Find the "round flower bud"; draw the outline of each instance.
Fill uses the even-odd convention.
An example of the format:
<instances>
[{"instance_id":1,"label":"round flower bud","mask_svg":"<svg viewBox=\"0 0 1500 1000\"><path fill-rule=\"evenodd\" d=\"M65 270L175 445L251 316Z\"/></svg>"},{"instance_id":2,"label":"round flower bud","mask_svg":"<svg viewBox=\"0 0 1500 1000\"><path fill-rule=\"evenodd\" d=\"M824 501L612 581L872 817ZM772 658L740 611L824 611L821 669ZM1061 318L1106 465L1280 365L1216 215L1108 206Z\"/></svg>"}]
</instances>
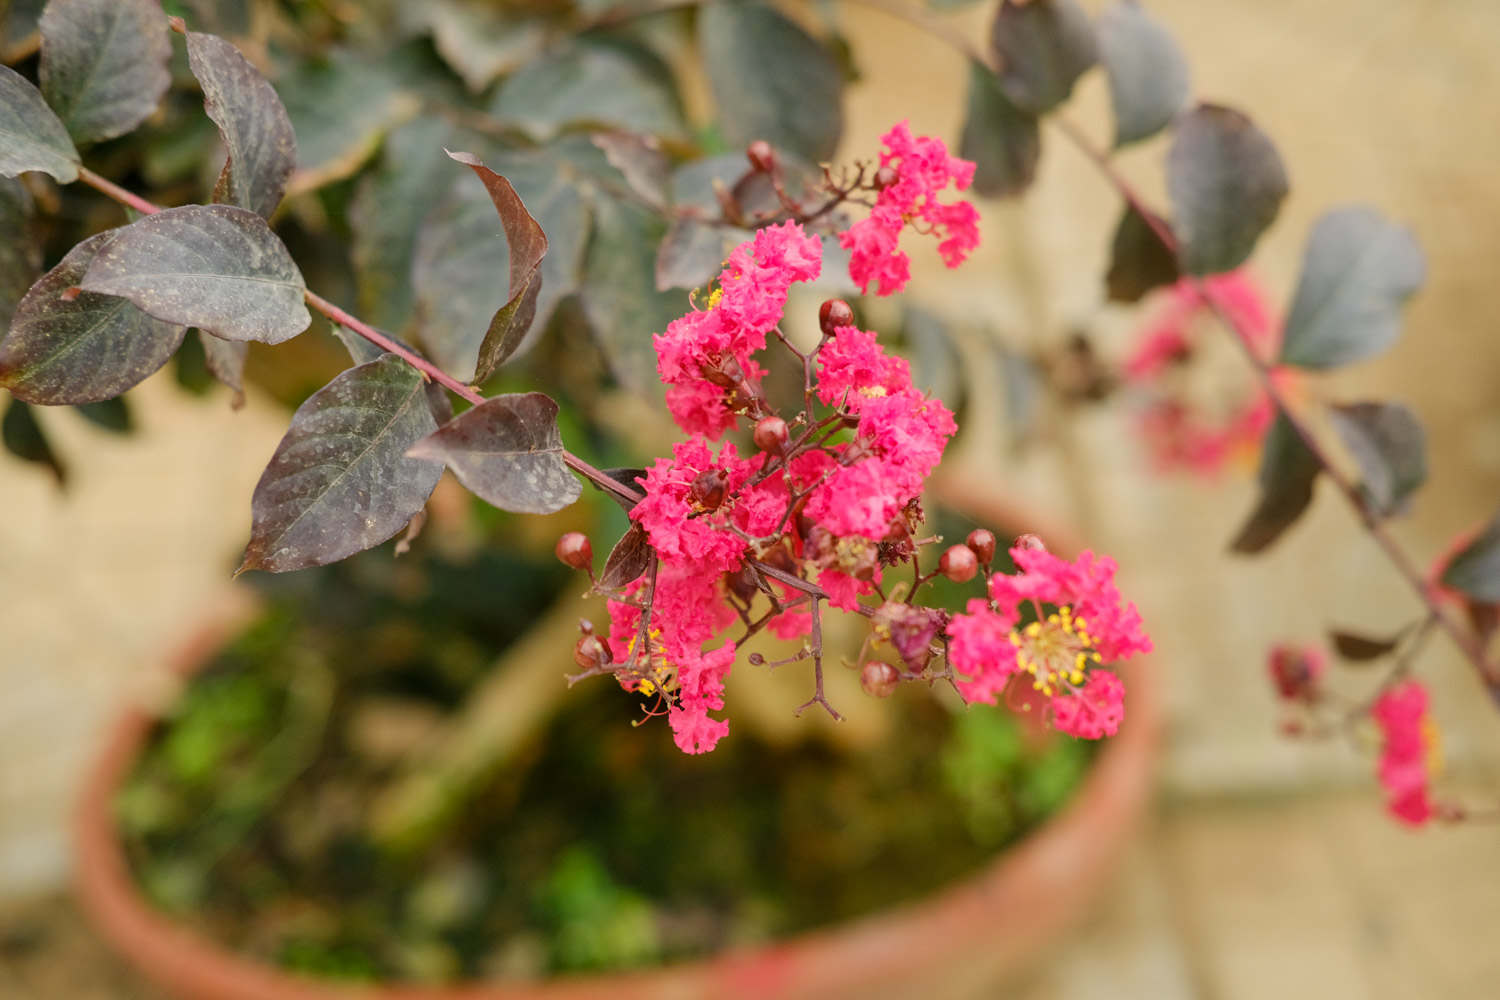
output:
<instances>
[{"instance_id":1,"label":"round flower bud","mask_svg":"<svg viewBox=\"0 0 1500 1000\"><path fill-rule=\"evenodd\" d=\"M693 503L705 510L716 510L723 502L727 485L727 479L723 471L718 469L707 469L697 475L690 486L689 495Z\"/></svg>"},{"instance_id":2,"label":"round flower bud","mask_svg":"<svg viewBox=\"0 0 1500 1000\"><path fill-rule=\"evenodd\" d=\"M966 545L954 545L945 551L939 560L939 571L950 580L957 583L963 583L973 579L978 570L979 560L974 551Z\"/></svg>"},{"instance_id":3,"label":"round flower bud","mask_svg":"<svg viewBox=\"0 0 1500 1000\"><path fill-rule=\"evenodd\" d=\"M1012 547L1020 549L1046 551L1046 545L1038 535L1031 533L1026 533L1017 537Z\"/></svg>"},{"instance_id":4,"label":"round flower bud","mask_svg":"<svg viewBox=\"0 0 1500 1000\"><path fill-rule=\"evenodd\" d=\"M566 565L576 570L586 571L592 568L592 553L591 544L587 536L580 532L574 531L566 533L559 538L555 547L555 553L558 559Z\"/></svg>"},{"instance_id":5,"label":"round flower bud","mask_svg":"<svg viewBox=\"0 0 1500 1000\"><path fill-rule=\"evenodd\" d=\"M581 637L575 645L574 656L575 663L582 668L590 669L606 665L609 661L608 651L601 639L595 635L586 635Z\"/></svg>"},{"instance_id":6,"label":"round flower bud","mask_svg":"<svg viewBox=\"0 0 1500 1000\"><path fill-rule=\"evenodd\" d=\"M887 662L871 660L862 665L860 680L862 688L868 695L879 698L889 697L899 685L900 681L899 671Z\"/></svg>"},{"instance_id":7,"label":"round flower bud","mask_svg":"<svg viewBox=\"0 0 1500 1000\"><path fill-rule=\"evenodd\" d=\"M889 166L882 166L877 171L874 178L874 186L876 190L883 190L895 183L899 178L898 172L893 168Z\"/></svg>"},{"instance_id":8,"label":"round flower bud","mask_svg":"<svg viewBox=\"0 0 1500 1000\"><path fill-rule=\"evenodd\" d=\"M819 316L820 327L823 333L828 336L833 336L836 330L842 327L852 326L854 322L854 314L852 308L847 302L841 299L831 299L825 301L821 306Z\"/></svg>"},{"instance_id":9,"label":"round flower bud","mask_svg":"<svg viewBox=\"0 0 1500 1000\"><path fill-rule=\"evenodd\" d=\"M789 437L788 427L784 419L775 415L762 418L755 426L753 434L753 442L758 449L772 455L781 455L786 447Z\"/></svg>"},{"instance_id":10,"label":"round flower bud","mask_svg":"<svg viewBox=\"0 0 1500 1000\"><path fill-rule=\"evenodd\" d=\"M772 173L776 165L774 150L769 143L764 140L756 140L747 147L746 155L751 167L758 172L767 174Z\"/></svg>"},{"instance_id":11,"label":"round flower bud","mask_svg":"<svg viewBox=\"0 0 1500 1000\"><path fill-rule=\"evenodd\" d=\"M993 561L996 547L996 539L993 533L987 529L979 528L972 531L968 536L966 542L967 547L974 553L980 563L987 565Z\"/></svg>"}]
</instances>

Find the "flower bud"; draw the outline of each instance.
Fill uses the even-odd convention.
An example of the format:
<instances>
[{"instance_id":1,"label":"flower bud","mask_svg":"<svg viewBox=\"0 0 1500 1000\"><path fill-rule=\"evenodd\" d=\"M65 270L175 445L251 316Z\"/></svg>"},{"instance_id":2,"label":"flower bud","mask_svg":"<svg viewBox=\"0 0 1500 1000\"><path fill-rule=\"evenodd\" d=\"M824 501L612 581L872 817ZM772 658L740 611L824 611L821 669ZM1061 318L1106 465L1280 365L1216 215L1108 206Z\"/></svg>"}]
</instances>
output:
<instances>
[{"instance_id":1,"label":"flower bud","mask_svg":"<svg viewBox=\"0 0 1500 1000\"><path fill-rule=\"evenodd\" d=\"M752 168L758 172L766 174L772 173L776 166L776 161L774 151L770 144L764 140L757 140L749 144L746 152L747 158Z\"/></svg>"},{"instance_id":2,"label":"flower bud","mask_svg":"<svg viewBox=\"0 0 1500 1000\"><path fill-rule=\"evenodd\" d=\"M723 503L727 486L727 478L721 469L707 469L697 475L690 486L689 495L691 501L703 510L716 510Z\"/></svg>"},{"instance_id":3,"label":"flower bud","mask_svg":"<svg viewBox=\"0 0 1500 1000\"><path fill-rule=\"evenodd\" d=\"M882 166L877 171L874 177L874 186L876 190L883 190L895 183L899 180L899 174L895 169L889 166Z\"/></svg>"},{"instance_id":4,"label":"flower bud","mask_svg":"<svg viewBox=\"0 0 1500 1000\"><path fill-rule=\"evenodd\" d=\"M755 426L753 434L753 442L757 448L769 454L778 456L782 454L789 439L788 427L784 419L775 415L762 418Z\"/></svg>"},{"instance_id":5,"label":"flower bud","mask_svg":"<svg viewBox=\"0 0 1500 1000\"><path fill-rule=\"evenodd\" d=\"M894 693L900 682L899 672L891 664L881 661L872 660L865 663L861 670L860 682L864 692L873 697L884 698Z\"/></svg>"},{"instance_id":6,"label":"flower bud","mask_svg":"<svg viewBox=\"0 0 1500 1000\"><path fill-rule=\"evenodd\" d=\"M825 301L821 306L819 316L820 327L823 333L828 336L833 336L836 330L842 327L852 326L854 322L854 314L852 308L847 302L841 299L831 299Z\"/></svg>"},{"instance_id":7,"label":"flower bud","mask_svg":"<svg viewBox=\"0 0 1500 1000\"><path fill-rule=\"evenodd\" d=\"M950 580L957 583L963 583L973 579L978 570L979 560L975 552L966 545L954 545L945 551L939 560L939 571Z\"/></svg>"},{"instance_id":8,"label":"flower bud","mask_svg":"<svg viewBox=\"0 0 1500 1000\"><path fill-rule=\"evenodd\" d=\"M606 665L609 661L608 651L601 639L595 635L586 635L581 637L575 645L574 656L575 663L581 668L590 669Z\"/></svg>"},{"instance_id":9,"label":"flower bud","mask_svg":"<svg viewBox=\"0 0 1500 1000\"><path fill-rule=\"evenodd\" d=\"M1032 533L1024 533L1016 538L1013 547L1019 549L1028 550L1047 551L1046 546L1040 537Z\"/></svg>"},{"instance_id":10,"label":"flower bud","mask_svg":"<svg viewBox=\"0 0 1500 1000\"><path fill-rule=\"evenodd\" d=\"M587 536L580 532L574 531L566 533L559 538L555 547L555 553L558 559L566 565L576 570L586 571L592 568L592 553L591 544Z\"/></svg>"},{"instance_id":11,"label":"flower bud","mask_svg":"<svg viewBox=\"0 0 1500 1000\"><path fill-rule=\"evenodd\" d=\"M967 546L974 554L981 564L988 565L993 561L996 547L996 539L993 533L987 529L979 528L972 531L968 536L966 542Z\"/></svg>"}]
</instances>

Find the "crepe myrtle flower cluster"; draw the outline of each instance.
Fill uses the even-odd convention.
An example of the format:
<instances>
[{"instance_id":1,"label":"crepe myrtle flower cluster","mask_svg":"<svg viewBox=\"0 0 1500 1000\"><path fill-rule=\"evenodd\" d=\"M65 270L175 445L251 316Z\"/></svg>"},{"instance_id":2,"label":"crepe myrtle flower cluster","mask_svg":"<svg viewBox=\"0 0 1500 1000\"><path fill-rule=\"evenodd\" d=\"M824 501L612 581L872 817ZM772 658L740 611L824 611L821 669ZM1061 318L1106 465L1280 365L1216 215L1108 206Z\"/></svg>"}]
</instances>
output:
<instances>
[{"instance_id":1,"label":"crepe myrtle flower cluster","mask_svg":"<svg viewBox=\"0 0 1500 1000\"><path fill-rule=\"evenodd\" d=\"M871 630L857 667L866 692L884 697L903 681L949 682L966 700L992 702L1012 683L1025 683L1049 698L1048 717L1060 731L1092 739L1115 733L1123 715L1124 685L1101 666L1151 648L1134 607L1123 603L1112 582L1114 563L1088 553L1069 563L1029 539L1011 551L1021 574L991 573L996 538L982 529L947 549L924 574L921 552L941 540L924 536L921 493L956 429L952 411L914 386L908 362L883 350L876 332L860 329L846 301L826 300L819 313L820 339L810 351L799 350L780 329L790 286L820 276L823 244L795 220L765 227L729 254L721 274L701 303L653 339L670 412L686 437L639 478L644 494L628 513L649 556L638 576L624 583L606 571L594 584L610 600L607 636L585 623L574 654L586 677L607 672L647 701L647 714L666 714L677 745L688 754L709 751L725 736L724 682L744 641L763 629L802 646L784 662L813 661L816 693L798 711L817 704L839 719L823 693L822 605L866 616ZM941 205L935 195L951 180L965 187L974 165L950 157L940 140L914 137L903 122L886 136L872 215L839 237L853 252L850 268L857 283L876 282L882 294L905 285L908 261L895 244L906 226L939 234L944 261L955 267L977 243L977 214L970 204ZM796 414L780 414L761 388L769 345L802 368L802 407ZM917 602L921 587L939 574L961 583L977 578L988 593L958 615ZM558 558L593 575L588 539L574 532L558 542ZM899 665L867 657L871 649L891 648ZM902 564L910 564L910 579L888 579ZM1022 625L1022 612L1031 609L1037 620Z\"/></svg>"}]
</instances>

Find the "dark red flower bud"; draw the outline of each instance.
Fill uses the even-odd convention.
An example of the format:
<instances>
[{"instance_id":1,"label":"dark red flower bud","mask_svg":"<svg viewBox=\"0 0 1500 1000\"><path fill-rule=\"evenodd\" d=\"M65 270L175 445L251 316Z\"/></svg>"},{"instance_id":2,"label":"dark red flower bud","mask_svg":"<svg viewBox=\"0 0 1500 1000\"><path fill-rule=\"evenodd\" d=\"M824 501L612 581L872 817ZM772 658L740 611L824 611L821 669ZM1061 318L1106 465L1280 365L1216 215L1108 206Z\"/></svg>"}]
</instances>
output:
<instances>
[{"instance_id":1,"label":"dark red flower bud","mask_svg":"<svg viewBox=\"0 0 1500 1000\"><path fill-rule=\"evenodd\" d=\"M749 144L746 152L747 158L752 168L760 173L771 174L777 165L774 151L771 145L763 140L757 140Z\"/></svg>"},{"instance_id":2,"label":"dark red flower bud","mask_svg":"<svg viewBox=\"0 0 1500 1000\"><path fill-rule=\"evenodd\" d=\"M759 421L754 428L753 441L757 448L769 454L778 456L782 454L789 440L789 431L785 420L777 416L767 416Z\"/></svg>"},{"instance_id":3,"label":"dark red flower bud","mask_svg":"<svg viewBox=\"0 0 1500 1000\"><path fill-rule=\"evenodd\" d=\"M889 697L899 685L900 679L898 670L890 664L882 661L870 661L865 663L861 670L861 686L866 693L874 697L881 698Z\"/></svg>"},{"instance_id":4,"label":"dark red flower bud","mask_svg":"<svg viewBox=\"0 0 1500 1000\"><path fill-rule=\"evenodd\" d=\"M723 503L727 486L727 478L721 469L709 469L697 474L690 487L689 496L694 504L705 510L715 510Z\"/></svg>"},{"instance_id":5,"label":"dark red flower bud","mask_svg":"<svg viewBox=\"0 0 1500 1000\"><path fill-rule=\"evenodd\" d=\"M972 531L967 537L966 544L973 552L981 564L988 565L993 561L996 547L996 539L993 533L986 529L980 528Z\"/></svg>"},{"instance_id":6,"label":"dark red flower bud","mask_svg":"<svg viewBox=\"0 0 1500 1000\"><path fill-rule=\"evenodd\" d=\"M1046 546L1040 537L1032 533L1024 533L1016 538L1012 548L1030 550L1047 551Z\"/></svg>"},{"instance_id":7,"label":"dark red flower bud","mask_svg":"<svg viewBox=\"0 0 1500 1000\"><path fill-rule=\"evenodd\" d=\"M825 301L821 306L819 315L820 327L823 333L828 336L833 336L836 330L842 327L852 326L854 322L854 314L851 306L845 301L841 299L831 299Z\"/></svg>"},{"instance_id":8,"label":"dark red flower bud","mask_svg":"<svg viewBox=\"0 0 1500 1000\"><path fill-rule=\"evenodd\" d=\"M945 551L939 560L939 571L950 580L957 583L963 583L973 579L978 570L979 560L975 552L966 545L954 545Z\"/></svg>"},{"instance_id":9,"label":"dark red flower bud","mask_svg":"<svg viewBox=\"0 0 1500 1000\"><path fill-rule=\"evenodd\" d=\"M609 664L609 655L603 641L597 635L585 635L579 639L575 646L574 655L575 662L582 668L587 669L603 666Z\"/></svg>"},{"instance_id":10,"label":"dark red flower bud","mask_svg":"<svg viewBox=\"0 0 1500 1000\"><path fill-rule=\"evenodd\" d=\"M889 166L882 166L877 171L874 178L874 185L877 190L882 190L890 186L899 180L899 174L895 169Z\"/></svg>"},{"instance_id":11,"label":"dark red flower bud","mask_svg":"<svg viewBox=\"0 0 1500 1000\"><path fill-rule=\"evenodd\" d=\"M577 570L586 571L592 568L592 554L591 543L585 534L576 531L566 533L560 537L555 546L555 553L558 559L566 565Z\"/></svg>"}]
</instances>

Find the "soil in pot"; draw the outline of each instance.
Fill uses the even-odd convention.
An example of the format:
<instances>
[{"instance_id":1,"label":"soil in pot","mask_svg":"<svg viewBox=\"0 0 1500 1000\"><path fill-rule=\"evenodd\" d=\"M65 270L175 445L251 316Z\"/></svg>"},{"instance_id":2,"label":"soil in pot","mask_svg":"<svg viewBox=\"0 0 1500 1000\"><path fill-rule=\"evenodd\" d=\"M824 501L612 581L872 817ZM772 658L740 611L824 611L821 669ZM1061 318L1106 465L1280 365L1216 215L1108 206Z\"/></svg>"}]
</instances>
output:
<instances>
[{"instance_id":1,"label":"soil in pot","mask_svg":"<svg viewBox=\"0 0 1500 1000\"><path fill-rule=\"evenodd\" d=\"M334 567L278 580L262 618L194 677L174 713L158 727L116 801L116 816L135 877L150 901L234 949L292 970L339 979L432 982L649 966L797 933L917 898L977 868L1059 808L1087 770L1095 745L1035 732L1006 710L963 707L918 685L850 708L890 713L891 740L853 751L813 737L787 744L733 721L731 735L711 755L685 756L673 746L663 719L634 728L632 698L606 679L591 680L555 700L555 713L413 848L394 849L371 818L404 762L451 723L500 650L542 614L559 588L577 586L552 563L494 556L455 565L431 557L393 569L388 553L373 553Z\"/></svg>"}]
</instances>

